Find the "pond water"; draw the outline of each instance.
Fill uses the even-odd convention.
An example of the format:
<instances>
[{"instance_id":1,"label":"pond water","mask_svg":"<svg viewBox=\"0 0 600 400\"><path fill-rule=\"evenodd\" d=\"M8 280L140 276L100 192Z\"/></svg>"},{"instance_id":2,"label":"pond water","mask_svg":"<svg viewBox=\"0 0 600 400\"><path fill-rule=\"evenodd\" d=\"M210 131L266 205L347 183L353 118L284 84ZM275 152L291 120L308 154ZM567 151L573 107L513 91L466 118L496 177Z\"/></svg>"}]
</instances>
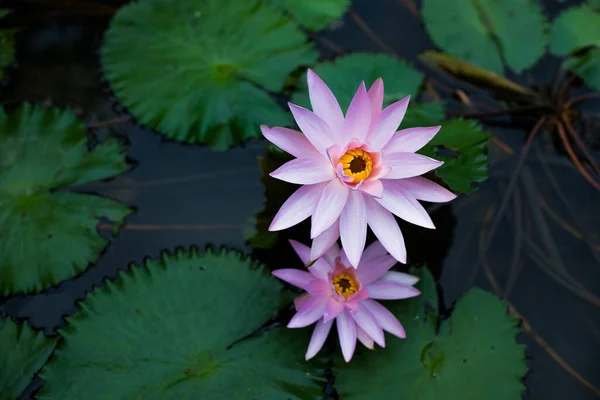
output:
<instances>
[{"instance_id":1,"label":"pond water","mask_svg":"<svg viewBox=\"0 0 600 400\"><path fill-rule=\"evenodd\" d=\"M446 309L472 285L494 291L494 279L505 298L527 320L518 341L526 344L531 370L526 377L525 399L594 399L600 394L600 300L600 216L598 209L600 194L586 182L563 154L558 154L547 137L539 138L521 170L513 195L488 247L484 263L476 263L484 234L489 231L516 165L525 132L521 127L489 125L488 129L515 151L514 155L490 141L490 177L474 194L461 196L450 204L432 208L431 216L438 229L431 231L403 224L410 262L426 262L439 280ZM129 141L128 155L137 165L118 178L77 188L121 201L136 209L97 263L83 274L41 294L0 299L0 314L23 319L52 335L63 323L62 317L76 313L75 303L106 278L113 278L131 262L140 263L146 255L157 255L161 250L211 243L253 252L244 242L253 225L253 214L263 206L264 192L257 157L262 156L266 142L258 139L226 152L216 152L204 146L184 145L164 139L156 133L125 120L111 124L111 129ZM118 8L118 2L105 2L85 15L71 15L49 1L42 8L19 7L11 23L24 23L26 28L18 37L17 51L18 67L11 72L8 86L2 88L3 102L9 106L26 100L75 107L88 122L106 121L126 115L102 80L96 51L111 13L105 9ZM354 0L351 12L330 30L316 35L324 59L350 51L389 51L414 63L419 52L434 47L417 18L398 0ZM548 58L520 81L552 83L556 62ZM285 267L290 251L278 247L269 251L254 251L254 255L273 267ZM600 102L594 102L583 111L587 120L600 116ZM543 2L551 16L570 3ZM103 224L99 228L110 238L110 226ZM434 76L449 84L453 81L433 72ZM77 14L88 7L71 7ZM597 130L587 136L598 139ZM598 147L592 153L599 160ZM369 37L371 28L378 38Z\"/></svg>"}]
</instances>

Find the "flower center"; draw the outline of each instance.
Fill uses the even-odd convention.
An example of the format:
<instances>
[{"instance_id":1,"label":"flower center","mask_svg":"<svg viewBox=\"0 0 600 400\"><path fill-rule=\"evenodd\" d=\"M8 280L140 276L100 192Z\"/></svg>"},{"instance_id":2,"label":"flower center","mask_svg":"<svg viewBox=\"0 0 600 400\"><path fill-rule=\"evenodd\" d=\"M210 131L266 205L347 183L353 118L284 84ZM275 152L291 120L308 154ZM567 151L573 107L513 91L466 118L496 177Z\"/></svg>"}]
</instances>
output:
<instances>
[{"instance_id":1,"label":"flower center","mask_svg":"<svg viewBox=\"0 0 600 400\"><path fill-rule=\"evenodd\" d=\"M358 291L358 287L357 283L349 274L341 273L333 278L332 282L334 290L337 294L343 296L346 301L350 295L354 294Z\"/></svg>"},{"instance_id":2,"label":"flower center","mask_svg":"<svg viewBox=\"0 0 600 400\"><path fill-rule=\"evenodd\" d=\"M358 183L368 178L373 168L373 163L369 153L359 149L348 150L340 159L341 164L342 163L344 173L348 176L352 177L353 183Z\"/></svg>"}]
</instances>

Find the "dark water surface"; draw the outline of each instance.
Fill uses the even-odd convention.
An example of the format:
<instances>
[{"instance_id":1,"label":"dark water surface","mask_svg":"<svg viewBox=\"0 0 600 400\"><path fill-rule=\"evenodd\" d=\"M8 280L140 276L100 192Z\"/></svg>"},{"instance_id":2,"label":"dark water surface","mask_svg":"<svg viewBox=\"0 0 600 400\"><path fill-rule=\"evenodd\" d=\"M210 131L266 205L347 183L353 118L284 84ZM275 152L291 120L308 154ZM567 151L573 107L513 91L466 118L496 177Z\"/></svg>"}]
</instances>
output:
<instances>
[{"instance_id":1,"label":"dark water surface","mask_svg":"<svg viewBox=\"0 0 600 400\"><path fill-rule=\"evenodd\" d=\"M490 177L477 192L431 210L436 232L404 225L410 261L426 261L440 280L447 309L472 284L492 291L494 279L507 300L528 321L519 341L526 343L531 370L526 379L526 399L595 399L600 387L600 257L599 252L600 196L545 136L536 142L519 176L515 190L487 252L484 265L475 267L481 244L499 207L518 158L490 142ZM85 273L37 296L15 296L0 304L0 313L23 319L51 334L63 324L62 317L76 313L75 301L85 297L86 292L132 262L140 263L145 256L156 257L161 250L184 246L225 245L249 252L244 239L253 226L253 213L262 207L264 197L257 157L262 154L265 142L257 139L240 148L221 153L204 147L172 143L130 121L112 125L112 130L129 140L128 156L138 164L131 171L111 181L80 187L121 201L137 209L95 266L89 268ZM121 110L102 81L96 51L110 16L99 13L87 16L55 15L58 7L18 9L18 19L29 25L18 37L18 68L13 72L9 86L1 90L4 104L25 101L47 101L79 110L87 121L103 121L118 117ZM328 32L318 35L323 57L330 58L340 51L383 51L352 16L356 13L396 55L414 62L421 51L434 48L418 19L402 5L402 0L355 0L350 14ZM557 63L548 57L530 74L517 78L523 82L552 83ZM524 129L488 127L517 153L523 144ZM284 268L290 249L269 250L268 261L279 260ZM584 114L587 118L600 117L599 103L590 104ZM570 3L544 2L551 16ZM111 227L102 226L108 238ZM581 376L591 388L573 376ZM457 84L441 77L448 86Z\"/></svg>"}]
</instances>

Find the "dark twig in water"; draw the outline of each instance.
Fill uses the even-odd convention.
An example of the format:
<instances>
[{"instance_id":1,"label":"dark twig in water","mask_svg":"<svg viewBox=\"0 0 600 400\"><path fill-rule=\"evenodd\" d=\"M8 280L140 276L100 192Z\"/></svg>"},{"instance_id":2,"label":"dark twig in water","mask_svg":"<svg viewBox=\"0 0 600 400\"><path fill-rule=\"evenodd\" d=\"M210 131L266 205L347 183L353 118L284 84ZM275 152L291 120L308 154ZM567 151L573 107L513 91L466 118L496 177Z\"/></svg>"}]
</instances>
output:
<instances>
[{"instance_id":1,"label":"dark twig in water","mask_svg":"<svg viewBox=\"0 0 600 400\"><path fill-rule=\"evenodd\" d=\"M413 0L397 0L399 4L400 4L404 7L416 17L420 20L420 15L419 10L416 4Z\"/></svg>"},{"instance_id":2,"label":"dark twig in water","mask_svg":"<svg viewBox=\"0 0 600 400\"><path fill-rule=\"evenodd\" d=\"M534 111L541 111L548 108L548 106L538 105L530 105L532 106L527 106L515 108L510 108L499 110L495 110L487 112L477 113L468 113L450 112L447 114L451 117L458 117L479 119L510 114L528 113Z\"/></svg>"},{"instance_id":3,"label":"dark twig in water","mask_svg":"<svg viewBox=\"0 0 600 400\"><path fill-rule=\"evenodd\" d=\"M359 15L354 11L350 9L349 14L351 17L357 24L362 31L374 42L382 49L387 52L393 55L396 55L395 51L378 37L375 33Z\"/></svg>"},{"instance_id":4,"label":"dark twig in water","mask_svg":"<svg viewBox=\"0 0 600 400\"><path fill-rule=\"evenodd\" d=\"M600 191L600 183L596 182L589 172L581 162L579 158L575 153L566 135L562 120L556 123L557 130L561 140L562 141L569 156L579 171L590 184Z\"/></svg>"},{"instance_id":5,"label":"dark twig in water","mask_svg":"<svg viewBox=\"0 0 600 400\"><path fill-rule=\"evenodd\" d=\"M600 176L600 169L595 161L593 157L589 152L586 147L579 135L573 127L569 119L564 114L561 119L563 123L567 133L572 137L579 148L585 156L597 175Z\"/></svg>"},{"instance_id":6,"label":"dark twig in water","mask_svg":"<svg viewBox=\"0 0 600 400\"><path fill-rule=\"evenodd\" d=\"M128 116L122 116L114 118L109 120L97 122L90 124L88 124L88 128L98 128L105 127L124 122L131 120L131 116L126 115Z\"/></svg>"},{"instance_id":7,"label":"dark twig in water","mask_svg":"<svg viewBox=\"0 0 600 400\"><path fill-rule=\"evenodd\" d=\"M595 93L587 93L580 96L575 97L566 102L564 108L567 109L571 108L576 105L581 103L584 102L595 99L600 99L600 93L593 92Z\"/></svg>"}]
</instances>

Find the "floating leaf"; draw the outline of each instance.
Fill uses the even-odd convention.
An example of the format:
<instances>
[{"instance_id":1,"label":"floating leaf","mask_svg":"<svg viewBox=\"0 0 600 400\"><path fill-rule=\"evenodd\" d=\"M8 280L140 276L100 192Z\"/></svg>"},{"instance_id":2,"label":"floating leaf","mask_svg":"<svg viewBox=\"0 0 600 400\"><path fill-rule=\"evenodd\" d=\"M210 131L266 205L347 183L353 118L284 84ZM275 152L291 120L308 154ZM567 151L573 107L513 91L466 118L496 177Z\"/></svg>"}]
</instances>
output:
<instances>
[{"instance_id":1,"label":"floating leaf","mask_svg":"<svg viewBox=\"0 0 600 400\"><path fill-rule=\"evenodd\" d=\"M245 339L291 299L282 289L282 285L263 268L254 266L252 261L236 252L222 250L217 252L209 250L200 255L194 247L188 252L179 249L173 256L164 252L158 260L147 260L143 269L135 266L120 274L118 280L92 292L81 305L81 311L72 318L61 332L65 340L40 374L46 382L38 399L186 399L254 399L269 400L318 398L323 384L312 363L307 363L303 358L307 338L301 333L278 327Z\"/></svg>"},{"instance_id":2,"label":"floating leaf","mask_svg":"<svg viewBox=\"0 0 600 400\"><path fill-rule=\"evenodd\" d=\"M297 25L271 6L254 0L242 1L228 0L144 0L127 4L114 17L106 34L101 53L105 72L117 96L140 121L174 139L186 142L201 142L222 149L260 135L259 124L286 125L291 122L290 117L267 92L280 92L289 73L299 66L311 64L316 60L316 54Z\"/></svg>"},{"instance_id":3,"label":"floating leaf","mask_svg":"<svg viewBox=\"0 0 600 400\"><path fill-rule=\"evenodd\" d=\"M17 323L8 318L0 319L0 400L16 400L29 384L34 376L41 368L55 348L58 339L46 338L42 332L37 332L25 323Z\"/></svg>"},{"instance_id":4,"label":"floating leaf","mask_svg":"<svg viewBox=\"0 0 600 400\"><path fill-rule=\"evenodd\" d=\"M567 59L564 66L581 77L587 85L596 90L600 90L600 48L594 48L580 56Z\"/></svg>"},{"instance_id":5,"label":"floating leaf","mask_svg":"<svg viewBox=\"0 0 600 400\"><path fill-rule=\"evenodd\" d=\"M85 124L77 120L71 111L47 110L26 104L13 113L7 114L0 109L0 233L0 255L0 296L10 293L39 291L73 276L95 261L107 244L107 240L100 236L95 228L100 218L106 218L119 224L132 210L115 201L88 194L75 193L63 190L71 186L108 178L125 171L129 168L122 148L117 141L109 140L96 146L89 152Z\"/></svg>"},{"instance_id":6,"label":"floating leaf","mask_svg":"<svg viewBox=\"0 0 600 400\"><path fill-rule=\"evenodd\" d=\"M421 281L417 286L424 294L415 298L386 304L404 325L408 337L403 340L395 339L388 341L386 348L380 351L360 350L349 364L339 360L334 365L337 389L342 399L422 399L486 399L495 400L520 399L524 386L522 379L527 370L523 346L515 343L515 336L518 331L516 320L506 315L505 305L493 295L476 288L471 290L458 301L449 320L443 322L436 337L437 310L430 305L437 303L433 281L428 272L423 272L428 278Z\"/></svg>"},{"instance_id":7,"label":"floating leaf","mask_svg":"<svg viewBox=\"0 0 600 400\"><path fill-rule=\"evenodd\" d=\"M290 14L302 25L311 30L320 30L325 28L332 22L340 18L346 11L350 4L350 0L304 0L300 1L296 0L266 0L275 6Z\"/></svg>"},{"instance_id":8,"label":"floating leaf","mask_svg":"<svg viewBox=\"0 0 600 400\"><path fill-rule=\"evenodd\" d=\"M579 7L573 7L568 9L561 14L553 21L550 38L550 51L557 56L564 56L576 50L589 46L600 46L600 13L596 11L589 6L584 5Z\"/></svg>"},{"instance_id":9,"label":"floating leaf","mask_svg":"<svg viewBox=\"0 0 600 400\"><path fill-rule=\"evenodd\" d=\"M438 102L429 102L425 103L410 103L406 114L400 126L402 129L416 127L432 126L441 125L445 115L445 110L444 103Z\"/></svg>"},{"instance_id":10,"label":"floating leaf","mask_svg":"<svg viewBox=\"0 0 600 400\"><path fill-rule=\"evenodd\" d=\"M471 1L453 0L423 0L422 14L425 26L434 43L443 50L459 58L499 74L503 74L503 60L514 71L518 73L532 66L544 53L547 38L545 32L546 21L537 0L475 0Z\"/></svg>"},{"instance_id":11,"label":"floating leaf","mask_svg":"<svg viewBox=\"0 0 600 400\"><path fill-rule=\"evenodd\" d=\"M385 87L384 106L409 95L416 97L423 80L423 75L407 63L384 54L353 53L349 55L336 58L333 62L320 63L315 66L314 71L329 87L339 102L343 110L346 110L361 81L365 82L367 89L379 78L383 79ZM306 107L310 107L306 80L306 76L303 76L299 89L292 98L292 103Z\"/></svg>"},{"instance_id":12,"label":"floating leaf","mask_svg":"<svg viewBox=\"0 0 600 400\"><path fill-rule=\"evenodd\" d=\"M442 166L436 169L436 173L448 184L451 189L464 193L470 193L476 190L470 183L484 181L487 177L487 172L489 165L487 154L487 143L492 135L482 131L476 122L469 120L455 119L442 124L441 130L434 138L420 153L433 157L444 162ZM455 157L444 155L444 148L456 153Z\"/></svg>"}]
</instances>

